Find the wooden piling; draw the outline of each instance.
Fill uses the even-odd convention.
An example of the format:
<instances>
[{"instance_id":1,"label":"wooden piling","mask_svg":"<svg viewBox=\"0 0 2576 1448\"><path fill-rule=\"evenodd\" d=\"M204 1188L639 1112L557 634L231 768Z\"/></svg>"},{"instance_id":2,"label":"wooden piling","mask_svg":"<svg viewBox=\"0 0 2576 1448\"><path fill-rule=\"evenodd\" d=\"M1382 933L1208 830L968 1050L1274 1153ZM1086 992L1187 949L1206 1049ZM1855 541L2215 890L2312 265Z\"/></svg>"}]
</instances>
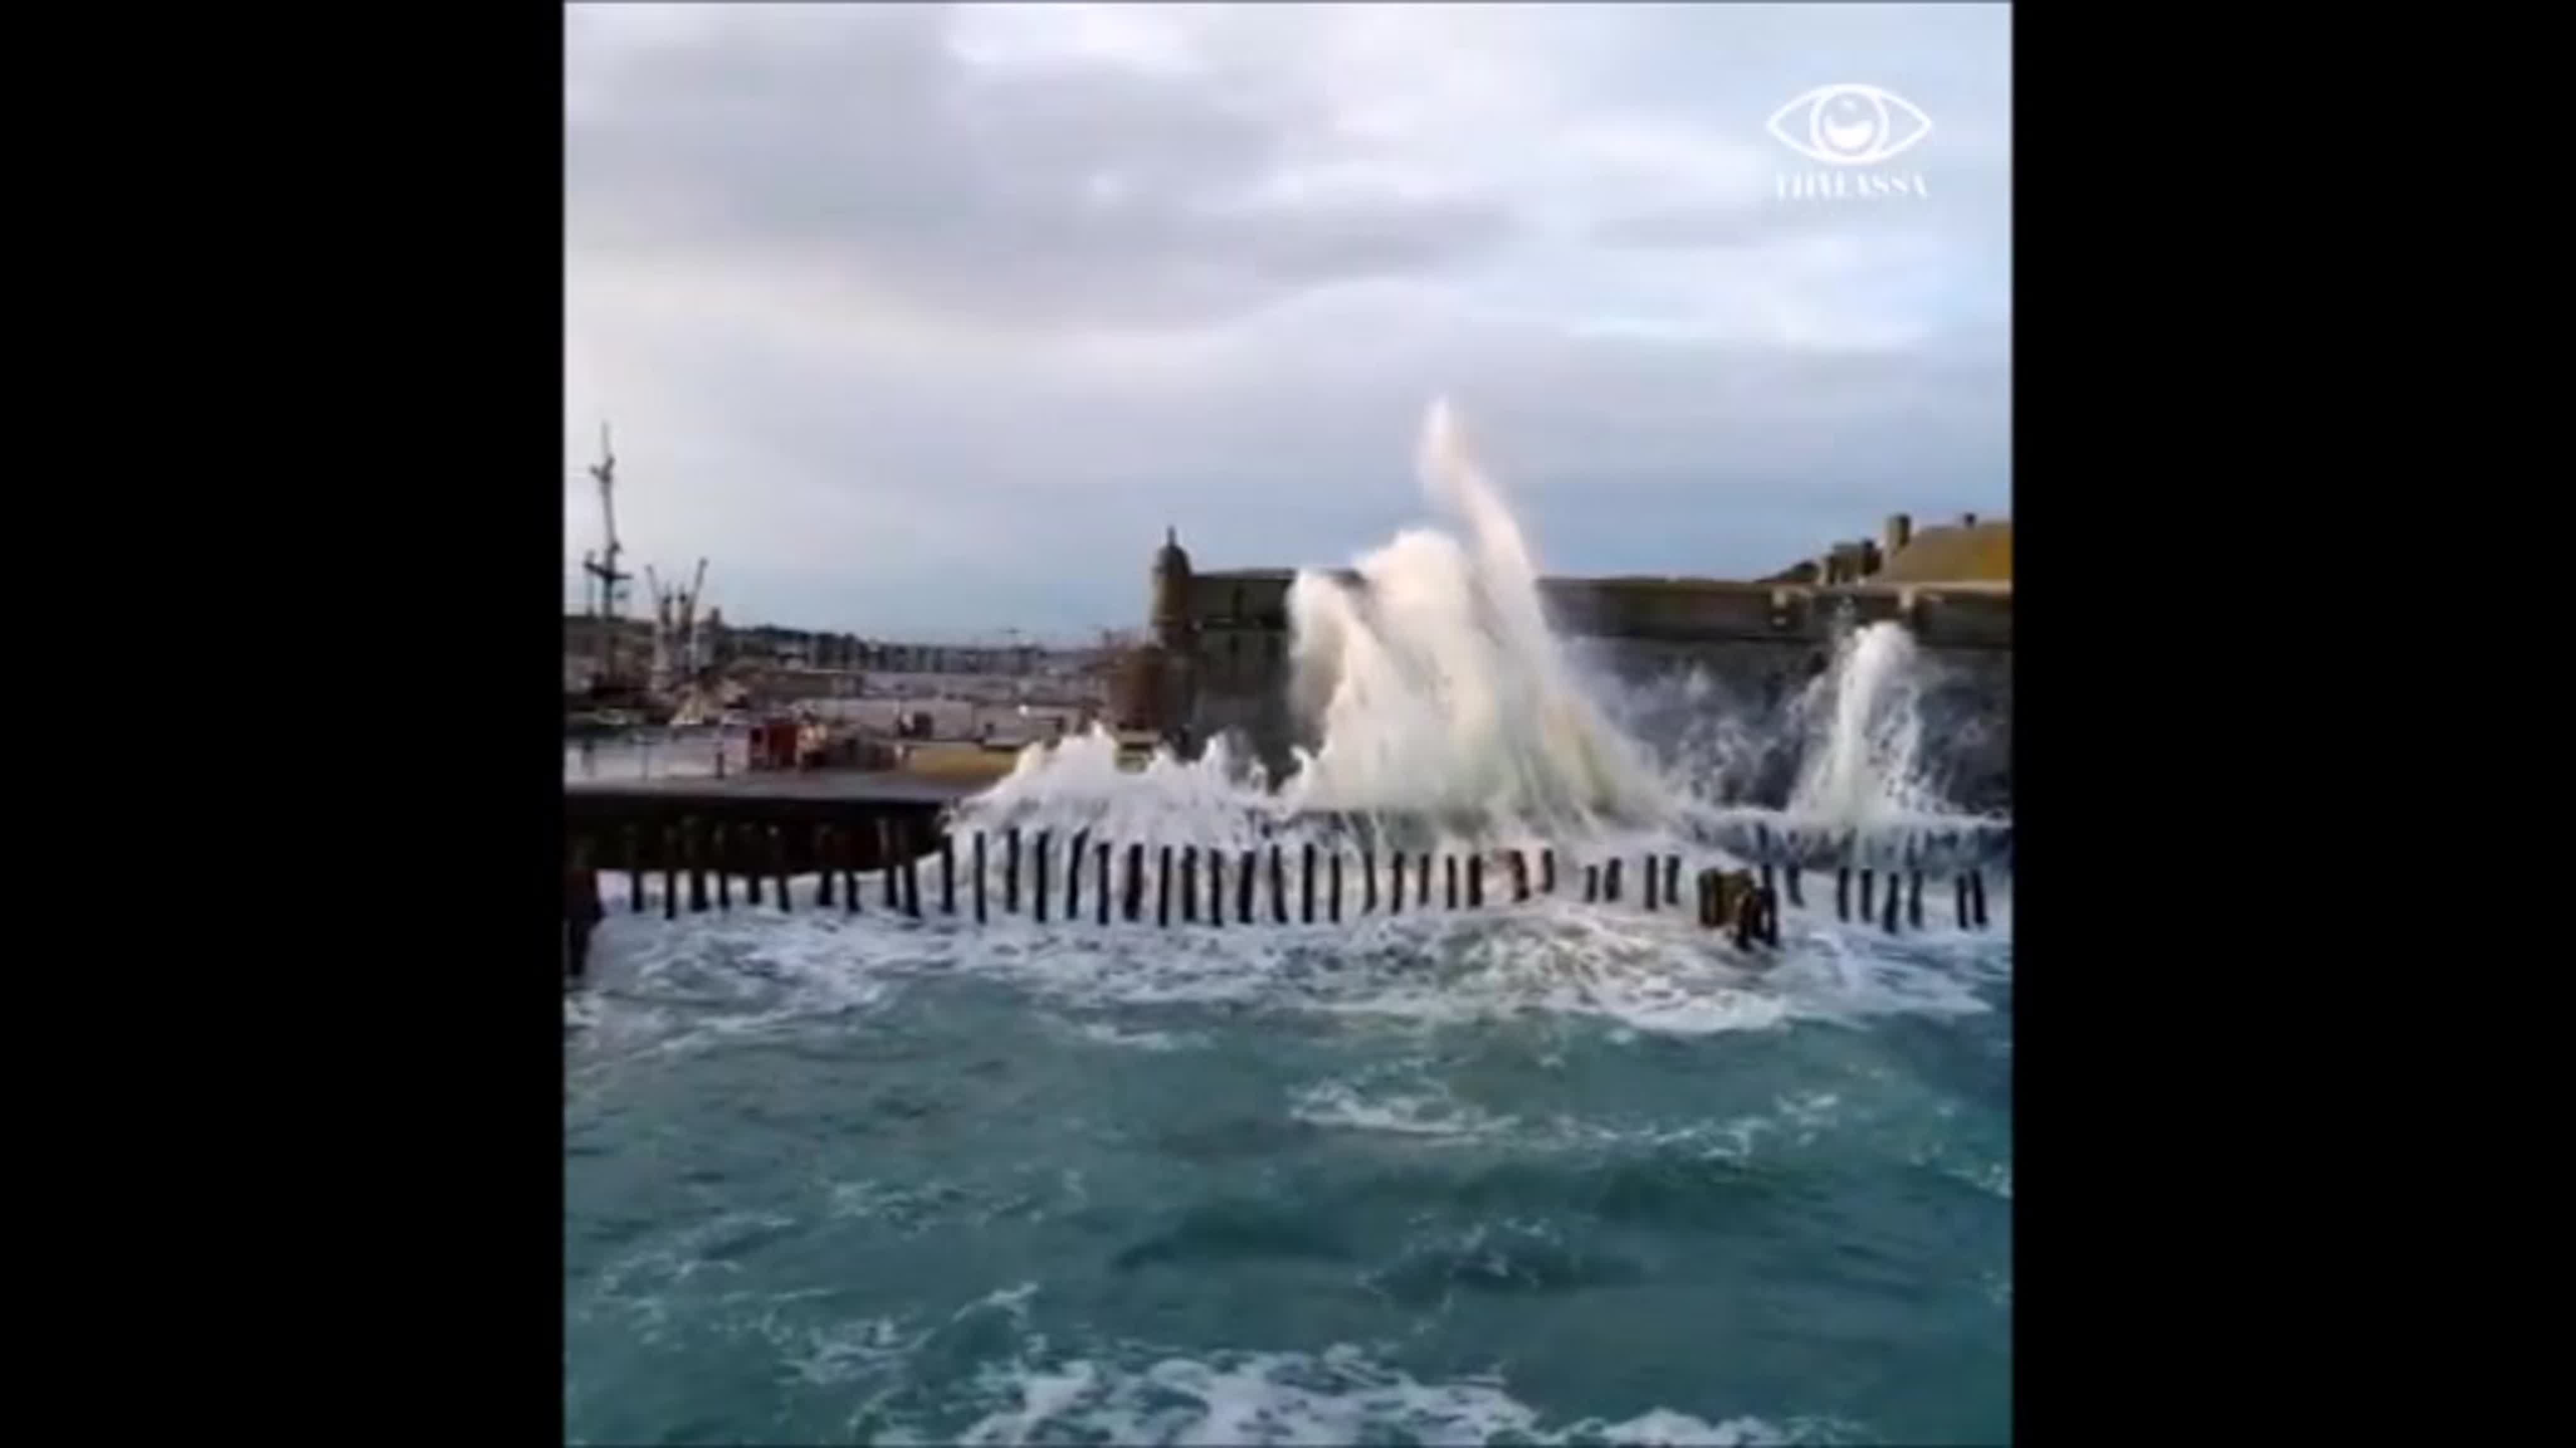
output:
<instances>
[{"instance_id":1,"label":"wooden piling","mask_svg":"<svg viewBox=\"0 0 2576 1448\"><path fill-rule=\"evenodd\" d=\"M900 833L902 848L903 910L907 917L918 921L922 916L919 887L917 842L913 825L907 822Z\"/></svg>"},{"instance_id":2,"label":"wooden piling","mask_svg":"<svg viewBox=\"0 0 2576 1448\"><path fill-rule=\"evenodd\" d=\"M1733 893L1733 944L1738 951L1749 950L1753 936L1753 915L1757 907L1753 900L1751 891L1739 882Z\"/></svg>"},{"instance_id":3,"label":"wooden piling","mask_svg":"<svg viewBox=\"0 0 2576 1448\"><path fill-rule=\"evenodd\" d=\"M940 847L941 909L943 916L953 917L956 913L955 886L955 856L953 834L943 829Z\"/></svg>"},{"instance_id":4,"label":"wooden piling","mask_svg":"<svg viewBox=\"0 0 2576 1448\"><path fill-rule=\"evenodd\" d=\"M1310 840L1302 848L1300 924L1308 925L1314 924L1316 849Z\"/></svg>"},{"instance_id":5,"label":"wooden piling","mask_svg":"<svg viewBox=\"0 0 2576 1448\"><path fill-rule=\"evenodd\" d=\"M1851 869L1846 865L1837 867L1836 878L1836 909L1838 919L1847 923L1851 918L1851 901L1850 897Z\"/></svg>"},{"instance_id":6,"label":"wooden piling","mask_svg":"<svg viewBox=\"0 0 2576 1448\"><path fill-rule=\"evenodd\" d=\"M898 854L894 818L882 814L875 817L874 826L882 883L883 906L890 914L901 910L902 901L896 858Z\"/></svg>"},{"instance_id":7,"label":"wooden piling","mask_svg":"<svg viewBox=\"0 0 2576 1448\"><path fill-rule=\"evenodd\" d=\"M1530 896L1528 864L1525 853L1522 849L1516 848L1509 852L1509 864L1512 880L1514 903L1525 903Z\"/></svg>"},{"instance_id":8,"label":"wooden piling","mask_svg":"<svg viewBox=\"0 0 2576 1448\"><path fill-rule=\"evenodd\" d=\"M1158 928L1168 929L1171 922L1172 862L1172 846L1159 845L1156 902Z\"/></svg>"},{"instance_id":9,"label":"wooden piling","mask_svg":"<svg viewBox=\"0 0 2576 1448\"><path fill-rule=\"evenodd\" d=\"M1103 926L1109 925L1111 906L1111 858L1109 841L1094 841L1092 846L1097 883L1094 890L1096 924Z\"/></svg>"},{"instance_id":10,"label":"wooden piling","mask_svg":"<svg viewBox=\"0 0 2576 1448\"><path fill-rule=\"evenodd\" d=\"M1006 914L1017 914L1019 909L1019 884L1022 840L1020 828L1014 825L1006 832L1004 908Z\"/></svg>"},{"instance_id":11,"label":"wooden piling","mask_svg":"<svg viewBox=\"0 0 2576 1448\"><path fill-rule=\"evenodd\" d=\"M1762 923L1765 943L1775 949L1782 944L1780 898L1776 891L1766 888L1762 894Z\"/></svg>"},{"instance_id":12,"label":"wooden piling","mask_svg":"<svg viewBox=\"0 0 2576 1448\"><path fill-rule=\"evenodd\" d=\"M1678 854L1667 854L1664 860L1664 895L1667 906L1672 905L1677 897L1678 878L1681 861Z\"/></svg>"},{"instance_id":13,"label":"wooden piling","mask_svg":"<svg viewBox=\"0 0 2576 1448\"><path fill-rule=\"evenodd\" d=\"M1596 864L1587 864L1584 868L1584 903L1589 904L1596 903L1599 897L1600 875L1600 867Z\"/></svg>"},{"instance_id":14,"label":"wooden piling","mask_svg":"<svg viewBox=\"0 0 2576 1448\"><path fill-rule=\"evenodd\" d=\"M586 838L574 840L567 869L564 927L565 933L565 973L575 982L586 977L588 952L593 933L606 911L599 895L598 874L594 866L591 842Z\"/></svg>"},{"instance_id":15,"label":"wooden piling","mask_svg":"<svg viewBox=\"0 0 2576 1448\"><path fill-rule=\"evenodd\" d=\"M1274 841L1269 848L1270 897L1272 902L1274 924L1286 925L1289 919L1285 892L1285 877L1283 855L1280 845Z\"/></svg>"},{"instance_id":16,"label":"wooden piling","mask_svg":"<svg viewBox=\"0 0 2576 1448\"><path fill-rule=\"evenodd\" d=\"M1923 927L1923 904L1922 900L1923 874L1918 870L1910 870L1907 877L1907 909L1908 923L1911 928L1919 930Z\"/></svg>"},{"instance_id":17,"label":"wooden piling","mask_svg":"<svg viewBox=\"0 0 2576 1448\"><path fill-rule=\"evenodd\" d=\"M1968 874L1969 899L1972 910L1973 928L1983 931L1989 927L1986 892L1981 870L1971 869Z\"/></svg>"},{"instance_id":18,"label":"wooden piling","mask_svg":"<svg viewBox=\"0 0 2576 1448\"><path fill-rule=\"evenodd\" d=\"M1793 861L1785 865L1784 872L1787 900L1791 905L1803 908L1804 904L1801 886L1801 868Z\"/></svg>"},{"instance_id":19,"label":"wooden piling","mask_svg":"<svg viewBox=\"0 0 2576 1448\"><path fill-rule=\"evenodd\" d=\"M735 858L745 879L747 906L757 909L763 902L762 869L757 858L759 831L757 826L746 825L735 847Z\"/></svg>"},{"instance_id":20,"label":"wooden piling","mask_svg":"<svg viewBox=\"0 0 2576 1448\"><path fill-rule=\"evenodd\" d=\"M1551 895L1555 892L1557 875L1555 855L1552 847L1543 847L1541 854L1541 893Z\"/></svg>"},{"instance_id":21,"label":"wooden piling","mask_svg":"<svg viewBox=\"0 0 2576 1448\"><path fill-rule=\"evenodd\" d=\"M1376 913L1377 905L1378 887L1374 869L1374 849L1363 848L1360 857L1363 892L1362 911L1363 915Z\"/></svg>"},{"instance_id":22,"label":"wooden piling","mask_svg":"<svg viewBox=\"0 0 2576 1448\"><path fill-rule=\"evenodd\" d=\"M833 828L828 823L815 825L814 834L814 855L818 878L816 904L817 909L829 909L833 903L834 879L835 868Z\"/></svg>"},{"instance_id":23,"label":"wooden piling","mask_svg":"<svg viewBox=\"0 0 2576 1448\"><path fill-rule=\"evenodd\" d=\"M705 913L709 908L705 862L702 845L703 829L699 821L692 817L684 823L683 837L689 881L689 908L692 913Z\"/></svg>"},{"instance_id":24,"label":"wooden piling","mask_svg":"<svg viewBox=\"0 0 2576 1448\"><path fill-rule=\"evenodd\" d=\"M1253 924L1253 903L1257 877L1257 856L1255 850L1245 849L1240 853L1239 872L1236 884L1236 917L1239 923Z\"/></svg>"},{"instance_id":25,"label":"wooden piling","mask_svg":"<svg viewBox=\"0 0 2576 1448\"><path fill-rule=\"evenodd\" d=\"M1416 900L1417 908L1428 911L1430 904L1431 868L1433 856L1431 852L1425 851L1420 856L1417 874L1417 891Z\"/></svg>"},{"instance_id":26,"label":"wooden piling","mask_svg":"<svg viewBox=\"0 0 2576 1448\"><path fill-rule=\"evenodd\" d=\"M1329 876L1329 921L1338 925L1342 918L1343 873L1342 858L1337 848L1330 857Z\"/></svg>"},{"instance_id":27,"label":"wooden piling","mask_svg":"<svg viewBox=\"0 0 2576 1448\"><path fill-rule=\"evenodd\" d=\"M974 917L979 926L987 921L987 862L986 837L983 831L979 830L973 834L971 855Z\"/></svg>"},{"instance_id":28,"label":"wooden piling","mask_svg":"<svg viewBox=\"0 0 2576 1448\"><path fill-rule=\"evenodd\" d=\"M780 911L786 913L792 910L784 835L778 826L772 825L766 829L770 868L774 878L775 891Z\"/></svg>"},{"instance_id":29,"label":"wooden piling","mask_svg":"<svg viewBox=\"0 0 2576 1448\"><path fill-rule=\"evenodd\" d=\"M1650 914L1656 910L1659 880L1658 860L1651 852L1644 857L1642 876L1642 907Z\"/></svg>"},{"instance_id":30,"label":"wooden piling","mask_svg":"<svg viewBox=\"0 0 2576 1448\"><path fill-rule=\"evenodd\" d=\"M1128 845L1122 914L1127 922L1134 923L1140 919L1143 885L1143 844L1139 842Z\"/></svg>"},{"instance_id":31,"label":"wooden piling","mask_svg":"<svg viewBox=\"0 0 2576 1448\"><path fill-rule=\"evenodd\" d=\"M1455 855L1444 852L1442 856L1444 880L1444 908L1453 912L1459 908L1459 878L1458 861Z\"/></svg>"},{"instance_id":32,"label":"wooden piling","mask_svg":"<svg viewBox=\"0 0 2576 1448\"><path fill-rule=\"evenodd\" d=\"M631 912L641 914L646 909L645 888L640 841L640 831L636 826L630 825L625 828L623 839L625 860L629 875Z\"/></svg>"},{"instance_id":33,"label":"wooden piling","mask_svg":"<svg viewBox=\"0 0 2576 1448\"><path fill-rule=\"evenodd\" d=\"M834 827L833 837L838 859L825 862L824 869L838 871L844 912L849 915L860 914L862 887L858 862L861 842L854 826L845 824Z\"/></svg>"},{"instance_id":34,"label":"wooden piling","mask_svg":"<svg viewBox=\"0 0 2576 1448\"><path fill-rule=\"evenodd\" d=\"M1884 932L1892 935L1898 932L1901 907L1901 893L1895 876L1891 873L1887 890L1882 922Z\"/></svg>"},{"instance_id":35,"label":"wooden piling","mask_svg":"<svg viewBox=\"0 0 2576 1448\"><path fill-rule=\"evenodd\" d=\"M1389 915L1401 915L1405 894L1405 853L1398 851L1391 856L1391 889Z\"/></svg>"},{"instance_id":36,"label":"wooden piling","mask_svg":"<svg viewBox=\"0 0 2576 1448\"><path fill-rule=\"evenodd\" d=\"M1089 831L1085 829L1074 834L1067 862L1067 892L1064 908L1064 918L1070 922L1079 921L1081 917L1081 886L1084 858L1089 848Z\"/></svg>"},{"instance_id":37,"label":"wooden piling","mask_svg":"<svg viewBox=\"0 0 2576 1448\"><path fill-rule=\"evenodd\" d=\"M1768 859L1764 859L1760 864L1759 870L1761 887L1766 890L1774 888L1775 882L1775 865Z\"/></svg>"},{"instance_id":38,"label":"wooden piling","mask_svg":"<svg viewBox=\"0 0 2576 1448\"><path fill-rule=\"evenodd\" d=\"M1966 874L1953 876L1954 898L1954 915L1956 927L1962 931L1970 929L1971 916Z\"/></svg>"},{"instance_id":39,"label":"wooden piling","mask_svg":"<svg viewBox=\"0 0 2576 1448\"><path fill-rule=\"evenodd\" d=\"M1209 882L1208 901L1209 922L1220 929L1225 923L1226 913L1224 908L1226 896L1223 873L1224 852L1212 846L1208 853Z\"/></svg>"},{"instance_id":40,"label":"wooden piling","mask_svg":"<svg viewBox=\"0 0 2576 1448\"><path fill-rule=\"evenodd\" d=\"M1614 857L1605 863L1603 878L1603 903L1617 903L1620 899L1623 862L1620 858Z\"/></svg>"},{"instance_id":41,"label":"wooden piling","mask_svg":"<svg viewBox=\"0 0 2576 1448\"><path fill-rule=\"evenodd\" d=\"M1197 884L1198 846L1183 846L1181 865L1181 883L1182 919L1185 924L1197 923L1199 906Z\"/></svg>"},{"instance_id":42,"label":"wooden piling","mask_svg":"<svg viewBox=\"0 0 2576 1448\"><path fill-rule=\"evenodd\" d=\"M1049 920L1050 902L1049 873L1051 857L1051 836L1049 831L1041 829L1034 835L1032 866L1032 911L1034 923L1042 925Z\"/></svg>"},{"instance_id":43,"label":"wooden piling","mask_svg":"<svg viewBox=\"0 0 2576 1448\"><path fill-rule=\"evenodd\" d=\"M1876 870L1865 866L1859 873L1860 893L1859 918L1865 923L1873 919L1876 913L1874 903L1874 889Z\"/></svg>"},{"instance_id":44,"label":"wooden piling","mask_svg":"<svg viewBox=\"0 0 2576 1448\"><path fill-rule=\"evenodd\" d=\"M1467 865L1467 901L1470 909L1480 909L1483 903L1483 855L1479 853L1468 856Z\"/></svg>"},{"instance_id":45,"label":"wooden piling","mask_svg":"<svg viewBox=\"0 0 2576 1448\"><path fill-rule=\"evenodd\" d=\"M717 908L722 912L729 912L731 904L730 873L728 865L728 849L729 839L726 826L720 823L712 827L709 845L709 854L715 883Z\"/></svg>"}]
</instances>

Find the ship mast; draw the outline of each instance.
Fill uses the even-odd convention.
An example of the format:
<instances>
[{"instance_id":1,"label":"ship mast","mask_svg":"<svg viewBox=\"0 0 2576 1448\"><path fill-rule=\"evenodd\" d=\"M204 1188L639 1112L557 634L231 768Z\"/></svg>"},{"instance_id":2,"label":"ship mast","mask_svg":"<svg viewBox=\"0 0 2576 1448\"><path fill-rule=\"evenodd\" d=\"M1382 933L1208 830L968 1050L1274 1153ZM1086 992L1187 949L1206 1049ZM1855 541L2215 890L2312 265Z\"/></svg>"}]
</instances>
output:
<instances>
[{"instance_id":1,"label":"ship mast","mask_svg":"<svg viewBox=\"0 0 2576 1448\"><path fill-rule=\"evenodd\" d=\"M584 570L598 586L598 601L592 611L594 637L599 641L601 682L619 680L617 645L623 612L620 585L633 577L617 567L621 548L617 535L613 506L614 456L607 422L601 423L601 460L586 469L599 485L606 548L601 555L584 554Z\"/></svg>"}]
</instances>

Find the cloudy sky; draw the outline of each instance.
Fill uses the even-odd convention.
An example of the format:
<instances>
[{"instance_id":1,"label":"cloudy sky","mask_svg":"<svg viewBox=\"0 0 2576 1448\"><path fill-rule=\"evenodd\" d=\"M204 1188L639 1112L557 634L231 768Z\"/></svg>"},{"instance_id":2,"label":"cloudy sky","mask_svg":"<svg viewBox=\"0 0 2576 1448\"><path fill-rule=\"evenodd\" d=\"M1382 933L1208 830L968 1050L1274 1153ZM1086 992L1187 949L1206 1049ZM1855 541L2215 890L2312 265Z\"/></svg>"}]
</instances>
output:
<instances>
[{"instance_id":1,"label":"cloudy sky","mask_svg":"<svg viewBox=\"0 0 2576 1448\"><path fill-rule=\"evenodd\" d=\"M1038 6L572 6L566 20L565 598L579 601L578 558L598 537L597 494L581 470L613 422L627 557L671 574L709 557L707 597L729 617L888 636L1073 635L1142 623L1149 554L1172 524L1202 568L1343 563L1425 515L1412 452L1427 401L1448 393L1550 572L1757 575L1877 526L1883 514L2009 510L2009 12L1997 5ZM1821 171L1766 130L1784 104L1832 83L1885 87L1932 123L1922 142L1876 169L1925 193L1840 200L1783 200L1777 177Z\"/></svg>"}]
</instances>

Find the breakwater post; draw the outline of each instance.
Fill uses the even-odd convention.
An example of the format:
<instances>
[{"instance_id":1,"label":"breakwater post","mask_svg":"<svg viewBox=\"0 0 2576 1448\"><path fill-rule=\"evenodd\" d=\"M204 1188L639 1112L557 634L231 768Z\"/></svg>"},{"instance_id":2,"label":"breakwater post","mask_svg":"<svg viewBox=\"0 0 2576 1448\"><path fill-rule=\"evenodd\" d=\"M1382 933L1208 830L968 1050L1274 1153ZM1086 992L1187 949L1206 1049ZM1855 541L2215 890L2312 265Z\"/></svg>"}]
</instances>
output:
<instances>
[{"instance_id":1,"label":"breakwater post","mask_svg":"<svg viewBox=\"0 0 2576 1448\"><path fill-rule=\"evenodd\" d=\"M564 972L567 978L576 981L586 976L591 938L606 912L600 898L597 872L588 840L576 840L571 850L565 879L564 940Z\"/></svg>"}]
</instances>

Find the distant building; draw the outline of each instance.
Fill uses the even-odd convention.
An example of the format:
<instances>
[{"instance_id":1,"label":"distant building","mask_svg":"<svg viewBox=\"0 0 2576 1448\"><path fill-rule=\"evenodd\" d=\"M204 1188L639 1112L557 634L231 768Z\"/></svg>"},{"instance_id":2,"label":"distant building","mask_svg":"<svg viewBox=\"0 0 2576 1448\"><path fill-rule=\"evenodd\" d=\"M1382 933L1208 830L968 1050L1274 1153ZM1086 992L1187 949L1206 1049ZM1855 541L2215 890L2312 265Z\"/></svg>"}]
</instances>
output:
<instances>
[{"instance_id":1,"label":"distant building","mask_svg":"<svg viewBox=\"0 0 2576 1448\"><path fill-rule=\"evenodd\" d=\"M1955 525L1938 525L1916 530L1904 514L1889 519L1889 548L1884 564L1871 575L1872 581L1887 583L2011 585L2012 577L2012 528L2008 520L1980 521L1975 514L1963 514Z\"/></svg>"},{"instance_id":2,"label":"distant building","mask_svg":"<svg viewBox=\"0 0 2576 1448\"><path fill-rule=\"evenodd\" d=\"M1835 587L1872 583L2009 586L2011 579L2011 524L2002 520L1980 521L1976 514L1962 514L1957 523L1916 529L1909 514L1894 514L1887 519L1880 538L1834 543L1817 559L1805 560L1765 582L1790 582Z\"/></svg>"}]
</instances>

